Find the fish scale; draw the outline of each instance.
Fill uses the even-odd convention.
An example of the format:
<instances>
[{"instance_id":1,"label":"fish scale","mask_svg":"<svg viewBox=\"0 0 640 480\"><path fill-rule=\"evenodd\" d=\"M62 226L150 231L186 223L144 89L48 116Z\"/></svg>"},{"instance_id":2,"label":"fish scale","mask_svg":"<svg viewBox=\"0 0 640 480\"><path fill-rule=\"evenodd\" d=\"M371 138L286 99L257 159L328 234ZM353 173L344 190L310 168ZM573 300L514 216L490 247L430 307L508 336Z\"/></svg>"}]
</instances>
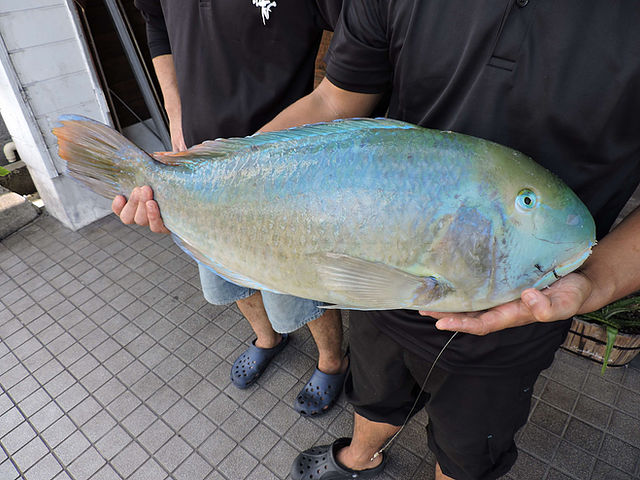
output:
<instances>
[{"instance_id":1,"label":"fish scale","mask_svg":"<svg viewBox=\"0 0 640 480\"><path fill-rule=\"evenodd\" d=\"M466 311L483 309L512 300L526 287L544 288L556 279L557 272L567 273L586 260L595 242L594 222L585 206L563 182L524 154L495 143L457 133L436 131L389 119L350 119L237 138L209 141L181 153L148 155L109 127L79 116L64 116L56 130L60 155L67 163L69 174L104 196L127 195L135 185L150 184L166 225L185 252L222 276L241 285L318 300L341 307L359 309L419 309L443 311Z\"/></svg>"}]
</instances>

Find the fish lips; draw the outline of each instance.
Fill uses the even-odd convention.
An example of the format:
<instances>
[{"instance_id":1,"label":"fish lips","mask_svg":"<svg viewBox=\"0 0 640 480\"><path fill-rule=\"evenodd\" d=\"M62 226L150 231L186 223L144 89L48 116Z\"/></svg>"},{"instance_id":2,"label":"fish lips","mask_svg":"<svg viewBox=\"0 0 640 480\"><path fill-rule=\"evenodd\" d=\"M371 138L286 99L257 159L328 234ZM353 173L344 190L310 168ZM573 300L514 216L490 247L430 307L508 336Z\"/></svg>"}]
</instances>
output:
<instances>
[{"instance_id":1,"label":"fish lips","mask_svg":"<svg viewBox=\"0 0 640 480\"><path fill-rule=\"evenodd\" d=\"M544 273L544 274L532 287L540 290L550 285L560 278L570 273L575 270L583 264L592 252L592 247L596 244L592 241L587 248L564 263L558 265Z\"/></svg>"}]
</instances>

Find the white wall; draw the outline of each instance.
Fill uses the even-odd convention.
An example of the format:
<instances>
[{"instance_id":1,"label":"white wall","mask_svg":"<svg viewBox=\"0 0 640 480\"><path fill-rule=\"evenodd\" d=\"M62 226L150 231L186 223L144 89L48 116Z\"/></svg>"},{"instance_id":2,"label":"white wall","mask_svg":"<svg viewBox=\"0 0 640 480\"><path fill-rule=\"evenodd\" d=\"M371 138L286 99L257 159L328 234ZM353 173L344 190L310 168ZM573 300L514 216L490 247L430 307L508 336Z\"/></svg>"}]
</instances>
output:
<instances>
[{"instance_id":1,"label":"white wall","mask_svg":"<svg viewBox=\"0 0 640 480\"><path fill-rule=\"evenodd\" d=\"M56 141L51 132L60 114L71 113L84 115L109 124L108 108L93 69L72 0L0 0L0 112L23 160L28 167L48 212L70 228L77 229L109 213L110 202L94 194L64 174L64 166L58 157Z\"/></svg>"}]
</instances>

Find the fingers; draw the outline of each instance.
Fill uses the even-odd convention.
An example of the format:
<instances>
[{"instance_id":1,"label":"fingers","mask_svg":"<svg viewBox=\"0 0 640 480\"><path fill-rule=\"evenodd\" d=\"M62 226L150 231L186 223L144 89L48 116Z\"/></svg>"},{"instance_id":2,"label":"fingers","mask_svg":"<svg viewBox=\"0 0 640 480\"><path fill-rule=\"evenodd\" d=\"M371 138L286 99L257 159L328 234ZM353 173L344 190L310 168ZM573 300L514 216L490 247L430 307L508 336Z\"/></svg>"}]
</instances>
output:
<instances>
[{"instance_id":1,"label":"fingers","mask_svg":"<svg viewBox=\"0 0 640 480\"><path fill-rule=\"evenodd\" d=\"M147 214L149 225L150 230L156 233L171 233L165 226L162 220L157 202L151 200L146 203Z\"/></svg>"},{"instance_id":2,"label":"fingers","mask_svg":"<svg viewBox=\"0 0 640 480\"><path fill-rule=\"evenodd\" d=\"M146 203L152 200L153 196L151 189L147 186L142 186L144 187L139 187L135 212L134 216L134 220L136 224L141 226L145 226L149 225L149 221L146 207Z\"/></svg>"},{"instance_id":3,"label":"fingers","mask_svg":"<svg viewBox=\"0 0 640 480\"><path fill-rule=\"evenodd\" d=\"M442 330L457 331L482 336L500 330L507 328L524 325L533 321L531 314L524 304L519 300L482 312L474 312L466 314L451 314L440 319L436 324L436 328Z\"/></svg>"},{"instance_id":4,"label":"fingers","mask_svg":"<svg viewBox=\"0 0 640 480\"><path fill-rule=\"evenodd\" d=\"M139 193L139 187L134 188L124 206L120 210L118 214L121 220L125 224L133 224L137 208Z\"/></svg>"},{"instance_id":5,"label":"fingers","mask_svg":"<svg viewBox=\"0 0 640 480\"><path fill-rule=\"evenodd\" d=\"M164 226L157 203L153 199L153 190L148 186L143 186L134 188L128 200L121 196L117 196L112 203L112 209L120 218L123 223L128 224L136 224L142 226L149 226L153 232L162 233L169 233L169 230Z\"/></svg>"},{"instance_id":6,"label":"fingers","mask_svg":"<svg viewBox=\"0 0 640 480\"><path fill-rule=\"evenodd\" d=\"M521 298L524 304L525 304L535 320L541 322L547 322L551 320L555 312L553 308L551 295L548 296L535 289L528 289L522 293Z\"/></svg>"},{"instance_id":7,"label":"fingers","mask_svg":"<svg viewBox=\"0 0 640 480\"><path fill-rule=\"evenodd\" d=\"M431 311L419 311L419 314L423 316L428 316L436 319L440 319L451 315L450 313L446 313Z\"/></svg>"},{"instance_id":8,"label":"fingers","mask_svg":"<svg viewBox=\"0 0 640 480\"><path fill-rule=\"evenodd\" d=\"M468 333L475 335L484 335L508 328L531 323L531 321L525 321L521 318L508 316L499 311L494 311L490 310L477 316L469 315L462 315L446 317L442 318L435 323L438 330L447 330Z\"/></svg>"},{"instance_id":9,"label":"fingers","mask_svg":"<svg viewBox=\"0 0 640 480\"><path fill-rule=\"evenodd\" d=\"M112 202L112 210L116 215L120 216L120 214L122 210L126 203L126 198L121 195L117 195Z\"/></svg>"}]
</instances>

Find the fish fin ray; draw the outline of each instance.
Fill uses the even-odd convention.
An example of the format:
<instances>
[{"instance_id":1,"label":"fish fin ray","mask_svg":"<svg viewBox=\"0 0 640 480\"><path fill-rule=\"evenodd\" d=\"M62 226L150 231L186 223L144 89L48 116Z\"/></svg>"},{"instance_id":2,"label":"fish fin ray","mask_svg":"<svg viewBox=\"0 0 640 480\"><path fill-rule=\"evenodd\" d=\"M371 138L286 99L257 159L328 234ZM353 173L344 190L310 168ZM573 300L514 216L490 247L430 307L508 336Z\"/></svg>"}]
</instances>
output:
<instances>
[{"instance_id":1,"label":"fish fin ray","mask_svg":"<svg viewBox=\"0 0 640 480\"><path fill-rule=\"evenodd\" d=\"M94 120L78 115L61 115L58 120L59 124L51 131L57 138L59 157L65 161L67 173L75 180L85 185L96 193L109 199L121 194L128 194L136 184L136 171L140 162L151 161L147 153L136 146L128 139L112 128Z\"/></svg>"},{"instance_id":2,"label":"fish fin ray","mask_svg":"<svg viewBox=\"0 0 640 480\"><path fill-rule=\"evenodd\" d=\"M448 282L437 276L428 276L422 277L411 274L391 266L354 257L349 255L329 252L313 256L312 260L316 265L319 276L325 287L329 290L350 295L365 304L377 305L375 309L388 309L411 308L419 305L423 306L440 298L452 289ZM366 310L369 308L347 307L351 309Z\"/></svg>"},{"instance_id":3,"label":"fish fin ray","mask_svg":"<svg viewBox=\"0 0 640 480\"><path fill-rule=\"evenodd\" d=\"M359 131L381 129L411 129L422 128L417 126L403 121L384 118L351 118L349 119L340 119L328 122L321 122L313 124L308 124L277 131L269 132L259 132L251 136L239 139L228 139L227 142L236 142L241 144L258 145L290 140L295 140L308 137L312 137L328 135L336 133L343 133L347 131Z\"/></svg>"},{"instance_id":4,"label":"fish fin ray","mask_svg":"<svg viewBox=\"0 0 640 480\"><path fill-rule=\"evenodd\" d=\"M212 145L218 141L205 141L204 143L196 145L184 151L178 152L156 152L151 155L155 160L166 165L173 166L194 167L203 162L209 161L220 160L224 159L227 153L229 153Z\"/></svg>"},{"instance_id":5,"label":"fish fin ray","mask_svg":"<svg viewBox=\"0 0 640 480\"><path fill-rule=\"evenodd\" d=\"M183 238L173 233L172 235L173 240L184 252L201 265L203 265L214 273L230 282L249 288L277 293L283 293L269 288L250 278L231 271L219 263L213 260L196 247L195 247Z\"/></svg>"},{"instance_id":6,"label":"fish fin ray","mask_svg":"<svg viewBox=\"0 0 640 480\"><path fill-rule=\"evenodd\" d=\"M352 118L304 125L282 130L270 132L259 132L253 135L245 137L223 138L208 140L183 152L157 152L152 155L154 159L164 164L174 166L194 166L204 161L221 160L232 154L245 149L282 141L291 141L304 138L320 136L349 131L361 131L373 129L400 129L421 128L414 125L397 120L382 118L373 119L369 118Z\"/></svg>"}]
</instances>

